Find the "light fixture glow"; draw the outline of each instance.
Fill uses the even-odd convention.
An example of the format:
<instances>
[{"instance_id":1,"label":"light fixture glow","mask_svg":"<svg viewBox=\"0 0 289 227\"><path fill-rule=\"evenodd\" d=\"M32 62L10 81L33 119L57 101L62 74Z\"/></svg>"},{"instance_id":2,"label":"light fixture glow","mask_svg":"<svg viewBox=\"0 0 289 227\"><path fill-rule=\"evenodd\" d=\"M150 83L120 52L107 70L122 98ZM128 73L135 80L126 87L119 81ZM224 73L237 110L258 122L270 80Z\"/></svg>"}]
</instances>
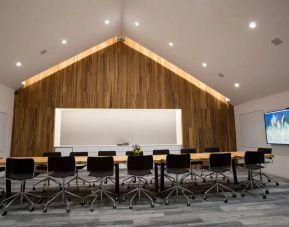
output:
<instances>
[{"instance_id":1,"label":"light fixture glow","mask_svg":"<svg viewBox=\"0 0 289 227\"><path fill-rule=\"evenodd\" d=\"M174 43L173 42L169 42L169 46L172 47L174 46Z\"/></svg>"},{"instance_id":2,"label":"light fixture glow","mask_svg":"<svg viewBox=\"0 0 289 227\"><path fill-rule=\"evenodd\" d=\"M240 87L240 84L239 83L235 83L234 85L236 88Z\"/></svg>"},{"instance_id":3,"label":"light fixture glow","mask_svg":"<svg viewBox=\"0 0 289 227\"><path fill-rule=\"evenodd\" d=\"M67 40L65 39L63 39L62 42L63 45L67 44Z\"/></svg>"},{"instance_id":4,"label":"light fixture glow","mask_svg":"<svg viewBox=\"0 0 289 227\"><path fill-rule=\"evenodd\" d=\"M139 25L140 25L138 21L135 21L134 24L137 28Z\"/></svg>"},{"instance_id":5,"label":"light fixture glow","mask_svg":"<svg viewBox=\"0 0 289 227\"><path fill-rule=\"evenodd\" d=\"M111 23L110 22L109 20L105 20L105 22L103 22L107 25Z\"/></svg>"},{"instance_id":6,"label":"light fixture glow","mask_svg":"<svg viewBox=\"0 0 289 227\"><path fill-rule=\"evenodd\" d=\"M22 63L20 62L16 62L16 66L19 67L23 66L22 65Z\"/></svg>"},{"instance_id":7,"label":"light fixture glow","mask_svg":"<svg viewBox=\"0 0 289 227\"><path fill-rule=\"evenodd\" d=\"M207 67L207 63L205 62L204 62L202 63L202 67L205 67L203 68Z\"/></svg>"},{"instance_id":8,"label":"light fixture glow","mask_svg":"<svg viewBox=\"0 0 289 227\"><path fill-rule=\"evenodd\" d=\"M249 26L251 29L255 29L257 25L256 22L251 22L250 21Z\"/></svg>"}]
</instances>

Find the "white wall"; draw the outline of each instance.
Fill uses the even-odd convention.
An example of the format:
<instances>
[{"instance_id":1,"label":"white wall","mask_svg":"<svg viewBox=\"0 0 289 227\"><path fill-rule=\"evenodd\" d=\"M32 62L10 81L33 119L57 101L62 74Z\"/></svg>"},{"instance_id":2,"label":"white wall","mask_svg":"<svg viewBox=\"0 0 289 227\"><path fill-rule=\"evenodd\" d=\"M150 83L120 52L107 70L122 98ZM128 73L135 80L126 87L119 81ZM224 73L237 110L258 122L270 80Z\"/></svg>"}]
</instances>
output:
<instances>
[{"instance_id":1,"label":"white wall","mask_svg":"<svg viewBox=\"0 0 289 227\"><path fill-rule=\"evenodd\" d=\"M10 155L11 142L12 128L13 117L14 99L14 90L5 86L1 84L0 85L0 112L7 113L7 116L5 126L5 133L4 144L4 148L3 152L1 149L0 153L0 157L9 157Z\"/></svg>"},{"instance_id":2,"label":"white wall","mask_svg":"<svg viewBox=\"0 0 289 227\"><path fill-rule=\"evenodd\" d=\"M269 96L242 104L238 105L234 107L235 113L236 134L237 142L237 146L238 150L255 150L261 145L268 147L272 147L273 152L275 157L273 164L267 165L264 171L271 174L278 176L284 177L289 179L289 145L270 145L266 143L265 130L261 125L264 126L264 120L260 116L256 122L252 121L251 124L252 131L247 131L249 137L255 142L255 147L254 144L250 144L250 148L244 143L244 139L241 135L241 127L244 131L244 128L240 121L240 116L242 120L242 115L255 112L259 112L261 111L266 112L278 110L283 109L289 107L289 89L288 91Z\"/></svg>"}]
</instances>

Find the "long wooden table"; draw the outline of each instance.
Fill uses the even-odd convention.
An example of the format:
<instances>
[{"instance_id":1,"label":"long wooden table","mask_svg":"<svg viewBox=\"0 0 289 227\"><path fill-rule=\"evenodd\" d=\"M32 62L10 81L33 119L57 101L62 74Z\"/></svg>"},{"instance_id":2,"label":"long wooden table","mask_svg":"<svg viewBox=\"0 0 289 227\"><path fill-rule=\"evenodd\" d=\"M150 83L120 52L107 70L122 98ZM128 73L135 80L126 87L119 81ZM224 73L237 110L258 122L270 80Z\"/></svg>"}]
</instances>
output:
<instances>
[{"instance_id":1,"label":"long wooden table","mask_svg":"<svg viewBox=\"0 0 289 227\"><path fill-rule=\"evenodd\" d=\"M164 191L164 175L166 155L155 155L153 156L155 175L155 187L158 193ZM123 155L113 156L115 165L115 191L119 196L119 164L123 164L127 162L127 156ZM236 184L238 184L236 169L236 160L244 159L245 153L244 151L233 151L235 152L230 152L232 160L232 167L234 182ZM191 161L208 161L211 153L196 153L191 155ZM48 157L16 157L19 158L32 158L36 165L44 165L48 163ZM87 161L87 157L81 156L75 156L75 160L76 164L86 164ZM11 195L11 181L6 179L6 195L9 196ZM0 166L6 166L6 159L0 159ZM160 165L160 188L159 186L158 175L159 167ZM273 158L273 154L266 154L265 157L268 158Z\"/></svg>"}]
</instances>

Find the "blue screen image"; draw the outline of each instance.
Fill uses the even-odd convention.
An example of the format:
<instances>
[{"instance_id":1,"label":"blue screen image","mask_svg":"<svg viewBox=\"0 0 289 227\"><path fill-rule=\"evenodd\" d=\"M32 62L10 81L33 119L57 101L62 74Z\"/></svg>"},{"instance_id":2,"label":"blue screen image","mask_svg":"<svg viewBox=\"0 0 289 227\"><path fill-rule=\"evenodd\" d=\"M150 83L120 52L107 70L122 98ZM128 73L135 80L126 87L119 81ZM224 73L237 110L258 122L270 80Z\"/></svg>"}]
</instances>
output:
<instances>
[{"instance_id":1,"label":"blue screen image","mask_svg":"<svg viewBox=\"0 0 289 227\"><path fill-rule=\"evenodd\" d=\"M265 127L266 133L267 143L272 144L289 144L289 109L285 109L287 110L283 110L274 112L265 113L264 117L265 123Z\"/></svg>"}]
</instances>

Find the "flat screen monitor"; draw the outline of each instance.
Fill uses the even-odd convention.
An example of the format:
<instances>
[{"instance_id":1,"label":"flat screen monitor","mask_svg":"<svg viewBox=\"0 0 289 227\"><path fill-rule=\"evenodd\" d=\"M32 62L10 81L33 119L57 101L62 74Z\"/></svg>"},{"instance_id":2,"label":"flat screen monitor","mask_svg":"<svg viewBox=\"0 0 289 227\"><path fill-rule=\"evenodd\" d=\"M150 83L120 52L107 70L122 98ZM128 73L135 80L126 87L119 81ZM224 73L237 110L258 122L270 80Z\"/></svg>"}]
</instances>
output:
<instances>
[{"instance_id":1,"label":"flat screen monitor","mask_svg":"<svg viewBox=\"0 0 289 227\"><path fill-rule=\"evenodd\" d=\"M270 144L289 144L289 109L285 109L283 110L271 112L264 113L265 127L267 143Z\"/></svg>"}]
</instances>

